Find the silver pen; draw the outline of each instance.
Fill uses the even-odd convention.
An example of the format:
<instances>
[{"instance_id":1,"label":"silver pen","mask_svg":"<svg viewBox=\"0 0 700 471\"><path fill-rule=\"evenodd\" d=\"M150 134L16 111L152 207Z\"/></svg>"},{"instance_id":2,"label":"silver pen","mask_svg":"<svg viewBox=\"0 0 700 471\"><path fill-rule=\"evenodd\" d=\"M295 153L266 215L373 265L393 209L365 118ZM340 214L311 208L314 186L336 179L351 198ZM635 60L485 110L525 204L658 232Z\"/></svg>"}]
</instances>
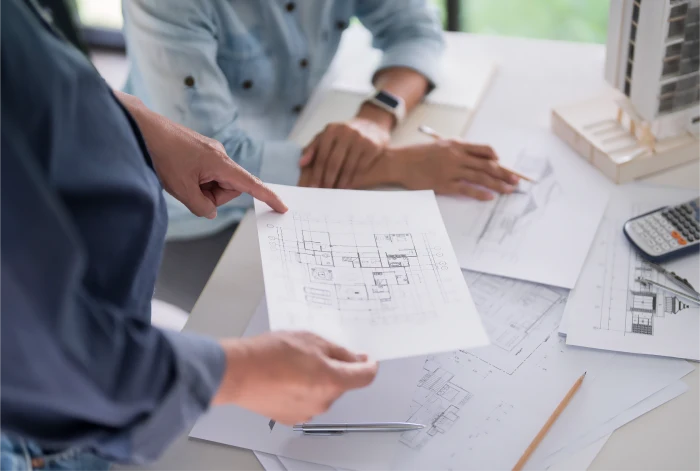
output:
<instances>
[{"instance_id":1,"label":"silver pen","mask_svg":"<svg viewBox=\"0 0 700 471\"><path fill-rule=\"evenodd\" d=\"M293 430L300 432L306 435L340 435L351 432L403 432L423 429L425 426L421 424L410 423L406 422L382 422L378 423L349 423L327 424L297 424L293 426Z\"/></svg>"},{"instance_id":2,"label":"silver pen","mask_svg":"<svg viewBox=\"0 0 700 471\"><path fill-rule=\"evenodd\" d=\"M635 280L643 284L652 285L686 300L687 300L697 305L700 305L700 298L695 297L691 295L672 288L648 279L643 277L639 277Z\"/></svg>"}]
</instances>

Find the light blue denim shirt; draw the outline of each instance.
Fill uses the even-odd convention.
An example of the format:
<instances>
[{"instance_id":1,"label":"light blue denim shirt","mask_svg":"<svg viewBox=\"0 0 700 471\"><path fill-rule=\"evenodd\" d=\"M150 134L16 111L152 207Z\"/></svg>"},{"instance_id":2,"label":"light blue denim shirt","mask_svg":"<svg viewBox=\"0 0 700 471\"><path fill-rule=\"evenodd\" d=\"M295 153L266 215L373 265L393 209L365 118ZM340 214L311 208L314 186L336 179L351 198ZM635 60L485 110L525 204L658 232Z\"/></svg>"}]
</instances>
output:
<instances>
[{"instance_id":1,"label":"light blue denim shirt","mask_svg":"<svg viewBox=\"0 0 700 471\"><path fill-rule=\"evenodd\" d=\"M295 185L299 177L300 148L286 139L304 105L328 68L337 50L341 36L354 15L373 33L373 45L384 52L379 69L395 66L411 67L433 81L444 44L438 15L429 0L127 0L124 4L125 32L131 69L125 91L138 96L151 108L184 125L221 142L232 159L265 182ZM194 216L180 203L166 194L170 219L168 238L184 238L206 235L239 220L253 199L245 195L220 208L217 219L211 221Z\"/></svg>"}]
</instances>

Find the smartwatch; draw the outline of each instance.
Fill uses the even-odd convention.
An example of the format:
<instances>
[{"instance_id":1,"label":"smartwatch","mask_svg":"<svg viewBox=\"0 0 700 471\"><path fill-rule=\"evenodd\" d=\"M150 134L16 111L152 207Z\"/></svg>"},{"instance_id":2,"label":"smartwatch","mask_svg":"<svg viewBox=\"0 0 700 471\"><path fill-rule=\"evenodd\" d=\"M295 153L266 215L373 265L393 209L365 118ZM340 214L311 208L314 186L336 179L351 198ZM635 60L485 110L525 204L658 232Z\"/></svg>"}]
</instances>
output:
<instances>
[{"instance_id":1,"label":"smartwatch","mask_svg":"<svg viewBox=\"0 0 700 471\"><path fill-rule=\"evenodd\" d=\"M370 95L366 101L392 114L396 119L396 123L397 125L403 121L406 115L406 109L404 100L401 98L388 92L381 90L377 90Z\"/></svg>"}]
</instances>

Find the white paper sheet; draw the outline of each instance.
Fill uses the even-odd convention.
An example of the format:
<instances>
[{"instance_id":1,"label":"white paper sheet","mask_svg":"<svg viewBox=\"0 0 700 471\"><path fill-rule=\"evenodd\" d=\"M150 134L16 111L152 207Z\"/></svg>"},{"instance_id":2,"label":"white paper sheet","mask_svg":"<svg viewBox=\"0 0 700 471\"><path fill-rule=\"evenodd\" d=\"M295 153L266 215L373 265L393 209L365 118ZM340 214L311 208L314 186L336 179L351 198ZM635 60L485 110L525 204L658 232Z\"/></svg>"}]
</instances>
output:
<instances>
[{"instance_id":1,"label":"white paper sheet","mask_svg":"<svg viewBox=\"0 0 700 471\"><path fill-rule=\"evenodd\" d=\"M487 348L428 357L417 383L409 420L432 424L427 430L402 434L401 441L405 448L399 450L393 469L509 469L515 462L581 372L589 371L584 385L528 464L531 469L542 469L565 458L621 425L674 396L660 393L655 402L644 400L688 373L693 368L685 361L644 357L567 347L556 331L566 298L566 290L476 273L464 273L493 344ZM514 315L518 313L525 313L519 321Z\"/></svg>"},{"instance_id":2,"label":"white paper sheet","mask_svg":"<svg viewBox=\"0 0 700 471\"><path fill-rule=\"evenodd\" d=\"M689 388L684 381L679 380L646 398L615 417L571 441L565 447L545 457L539 449L532 456L531 463L537 463L537 468L526 467L526 469L540 469L550 466L558 466L566 456L570 456L598 441L603 437L607 439L612 432L652 410L685 393Z\"/></svg>"},{"instance_id":3,"label":"white paper sheet","mask_svg":"<svg viewBox=\"0 0 700 471\"><path fill-rule=\"evenodd\" d=\"M543 457L536 451L525 469L546 469L550 471L587 470L595 458L610 437L613 431L686 392L689 388L683 381L679 380L650 396L607 422L574 440L565 447L547 457ZM256 454L267 471L335 471L332 467L270 455L261 456L258 452ZM532 467L533 462L537 467Z\"/></svg>"},{"instance_id":4,"label":"white paper sheet","mask_svg":"<svg viewBox=\"0 0 700 471\"><path fill-rule=\"evenodd\" d=\"M582 449L547 468L548 471L575 471L588 469L602 449L610 437L612 435L608 434Z\"/></svg>"},{"instance_id":5,"label":"white paper sheet","mask_svg":"<svg viewBox=\"0 0 700 471\"><path fill-rule=\"evenodd\" d=\"M444 53L438 70L433 72L436 76L436 86L426 98L427 103L472 109L476 108L481 97L496 71L496 65L492 58L466 53L448 45ZM353 68L348 68L338 75L332 84L332 88L365 96L369 95L375 88L372 83L372 78L380 63L382 52L376 49L358 48L352 48L355 56L348 55L342 58L343 62L353 64ZM352 31L354 41L366 42L369 46L371 40L371 34L363 28L357 28Z\"/></svg>"},{"instance_id":6,"label":"white paper sheet","mask_svg":"<svg viewBox=\"0 0 700 471\"><path fill-rule=\"evenodd\" d=\"M396 451L399 435L391 433L375 434L349 434L338 437L308 437L295 432L289 427L271 421L267 418L235 406L215 406L200 418L190 433L190 437L313 462L354 469L387 469ZM381 362L378 375L373 384L366 388L348 392L337 401L328 412L315 418L315 422L339 423L354 422L393 422L405 420L411 398L410 393L422 368L424 358L415 357ZM244 335L248 337L269 331L264 301L256 311Z\"/></svg>"},{"instance_id":7,"label":"white paper sheet","mask_svg":"<svg viewBox=\"0 0 700 471\"><path fill-rule=\"evenodd\" d=\"M409 192L333 190L270 185L291 209L287 214L274 213L266 204L256 201L257 225L271 330L308 330L357 352L363 352L378 360L397 358L485 345L488 340L454 254L432 191Z\"/></svg>"},{"instance_id":8,"label":"white paper sheet","mask_svg":"<svg viewBox=\"0 0 700 471\"><path fill-rule=\"evenodd\" d=\"M611 435L609 434L567 456L564 456L547 469L550 471L561 471L584 470L588 468L599 453ZM333 467L271 455L258 452L254 453L266 471L345 471Z\"/></svg>"},{"instance_id":9,"label":"white paper sheet","mask_svg":"<svg viewBox=\"0 0 700 471\"><path fill-rule=\"evenodd\" d=\"M700 308L654 287L647 288L635 280L642 275L669 286L675 286L664 276L645 263L622 233L623 224L630 218L669 204L681 203L697 196L697 190L672 189L642 185L627 185L617 189L612 198L581 276L567 306L567 344L602 349L700 360ZM697 288L700 276L698 272L700 257L693 255L663 265L688 279Z\"/></svg>"},{"instance_id":10,"label":"white paper sheet","mask_svg":"<svg viewBox=\"0 0 700 471\"><path fill-rule=\"evenodd\" d=\"M282 462L280 458L275 455L256 451L253 451L256 457L262 466L266 471L287 471L287 469Z\"/></svg>"},{"instance_id":11,"label":"white paper sheet","mask_svg":"<svg viewBox=\"0 0 700 471\"><path fill-rule=\"evenodd\" d=\"M498 153L503 163L535 179L536 183L520 182L518 191L512 194L499 196L491 202L481 202L463 197L438 196L440 210L462 268L570 289L574 286L604 211L612 185L594 168L551 133L536 129L512 129L495 127L501 130L491 135L481 135L472 137L482 142L488 142Z\"/></svg>"}]
</instances>

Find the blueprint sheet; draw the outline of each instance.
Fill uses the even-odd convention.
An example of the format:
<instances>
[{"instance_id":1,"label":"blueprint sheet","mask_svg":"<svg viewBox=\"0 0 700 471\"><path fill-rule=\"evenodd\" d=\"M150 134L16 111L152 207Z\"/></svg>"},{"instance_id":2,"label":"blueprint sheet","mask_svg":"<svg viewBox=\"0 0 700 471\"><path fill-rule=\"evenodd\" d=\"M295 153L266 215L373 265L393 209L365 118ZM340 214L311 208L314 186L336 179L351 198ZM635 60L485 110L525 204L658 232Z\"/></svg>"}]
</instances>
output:
<instances>
[{"instance_id":1,"label":"blueprint sheet","mask_svg":"<svg viewBox=\"0 0 700 471\"><path fill-rule=\"evenodd\" d=\"M635 280L641 276L675 288L674 284L644 261L626 239L622 231L623 224L630 218L664 206L684 202L698 196L697 190L675 189L642 185L628 185L617 188L612 198L581 276L567 304L566 324L567 344L626 352L700 360L700 309L695 305L657 288L643 285ZM700 257L693 255L663 265L687 279L698 287Z\"/></svg>"},{"instance_id":2,"label":"blueprint sheet","mask_svg":"<svg viewBox=\"0 0 700 471\"><path fill-rule=\"evenodd\" d=\"M392 469L398 470L510 469L581 373L588 371L584 384L538 449L538 458L527 465L537 470L552 462L554 455L562 456L573 451L565 448L578 441L584 446L600 437L596 430L678 380L693 369L683 360L631 355L567 346L556 330L566 301L567 290L471 272L463 272L493 344L487 347L380 363L380 377L363 398L368 404L340 402L333 407L331 421L375 421L390 415L393 421L416 421L428 426L423 430L398 434L355 434L327 439L295 436L285 427L269 429L267 420L234 408L220 412L215 408L205 416L206 425L197 424L191 436L334 467L359 470ZM370 418L385 407L390 413Z\"/></svg>"},{"instance_id":3,"label":"blueprint sheet","mask_svg":"<svg viewBox=\"0 0 700 471\"><path fill-rule=\"evenodd\" d=\"M349 434L338 437L308 437L268 418L232 405L213 407L199 419L190 433L190 437L284 456L304 461L309 461L349 469L388 469L399 445L399 435L391 433L369 434ZM322 423L374 422L395 422L404 420L411 401L411 393L424 361L421 356L403 359L380 362L378 375L369 387L348 392L332 405L329 411L315 418L313 422ZM243 336L249 337L269 331L265 301L262 301Z\"/></svg>"},{"instance_id":4,"label":"blueprint sheet","mask_svg":"<svg viewBox=\"0 0 700 471\"><path fill-rule=\"evenodd\" d=\"M522 179L515 193L497 196L495 200L482 202L463 197L438 196L438 201L443 218L462 268L502 276L573 289L604 211L612 184L594 168L551 133L540 130L498 128L499 132L489 136L474 136L474 139L491 144L505 164L536 180L533 184Z\"/></svg>"},{"instance_id":5,"label":"blueprint sheet","mask_svg":"<svg viewBox=\"0 0 700 471\"><path fill-rule=\"evenodd\" d=\"M390 359L485 345L488 340L453 251L432 191L405 192L334 190L270 185L291 209L285 214L274 213L265 203L256 202L257 225L271 330L308 330L359 353L365 353L377 360Z\"/></svg>"}]
</instances>

